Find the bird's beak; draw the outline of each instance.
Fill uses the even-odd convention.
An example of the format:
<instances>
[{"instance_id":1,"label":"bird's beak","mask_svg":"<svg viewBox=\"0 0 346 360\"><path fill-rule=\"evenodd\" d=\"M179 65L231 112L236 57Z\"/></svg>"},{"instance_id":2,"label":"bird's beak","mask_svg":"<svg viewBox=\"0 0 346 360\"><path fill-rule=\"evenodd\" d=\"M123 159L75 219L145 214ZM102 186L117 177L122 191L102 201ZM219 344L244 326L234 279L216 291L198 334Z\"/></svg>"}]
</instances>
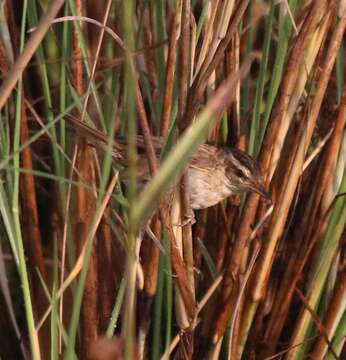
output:
<instances>
[{"instance_id":1,"label":"bird's beak","mask_svg":"<svg viewBox=\"0 0 346 360\"><path fill-rule=\"evenodd\" d=\"M269 194L266 190L262 183L256 183L251 187L253 191L257 193L263 197L267 203L272 204L272 200L270 195Z\"/></svg>"}]
</instances>

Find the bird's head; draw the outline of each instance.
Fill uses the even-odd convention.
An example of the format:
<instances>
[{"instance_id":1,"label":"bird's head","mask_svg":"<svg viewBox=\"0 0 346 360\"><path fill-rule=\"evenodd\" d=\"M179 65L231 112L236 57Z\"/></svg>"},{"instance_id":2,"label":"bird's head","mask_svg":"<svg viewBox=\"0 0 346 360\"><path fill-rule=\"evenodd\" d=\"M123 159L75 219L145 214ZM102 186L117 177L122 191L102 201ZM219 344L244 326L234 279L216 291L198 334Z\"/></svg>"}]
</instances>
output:
<instances>
[{"instance_id":1,"label":"bird's head","mask_svg":"<svg viewBox=\"0 0 346 360\"><path fill-rule=\"evenodd\" d=\"M256 160L249 155L242 151L238 149L230 149L226 150L228 154L226 162L226 175L228 179L230 184L235 192L246 192L253 191L261 195L266 201L271 202L271 198L269 194L264 187L262 175L260 169Z\"/></svg>"}]
</instances>

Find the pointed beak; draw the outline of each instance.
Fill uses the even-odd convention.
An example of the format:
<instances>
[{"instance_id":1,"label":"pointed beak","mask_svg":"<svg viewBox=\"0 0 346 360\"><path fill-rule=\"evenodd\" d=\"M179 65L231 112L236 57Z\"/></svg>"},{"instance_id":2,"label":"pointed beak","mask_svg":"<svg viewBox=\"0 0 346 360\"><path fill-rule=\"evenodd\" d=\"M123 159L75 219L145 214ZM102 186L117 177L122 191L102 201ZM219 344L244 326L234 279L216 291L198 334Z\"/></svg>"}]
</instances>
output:
<instances>
[{"instance_id":1,"label":"pointed beak","mask_svg":"<svg viewBox=\"0 0 346 360\"><path fill-rule=\"evenodd\" d=\"M252 187L251 186L252 191L253 191L257 193L263 197L265 201L269 204L272 204L272 200L271 197L263 185L264 184L258 183L254 183Z\"/></svg>"}]
</instances>

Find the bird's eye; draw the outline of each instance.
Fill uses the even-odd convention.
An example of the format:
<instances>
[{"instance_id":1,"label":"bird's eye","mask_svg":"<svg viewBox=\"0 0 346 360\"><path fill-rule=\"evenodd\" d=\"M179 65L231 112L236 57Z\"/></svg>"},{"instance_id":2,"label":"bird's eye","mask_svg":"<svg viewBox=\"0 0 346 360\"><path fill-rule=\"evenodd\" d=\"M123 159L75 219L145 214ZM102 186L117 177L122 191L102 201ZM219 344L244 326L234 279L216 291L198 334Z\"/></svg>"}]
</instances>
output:
<instances>
[{"instance_id":1,"label":"bird's eye","mask_svg":"<svg viewBox=\"0 0 346 360\"><path fill-rule=\"evenodd\" d=\"M235 175L240 178L245 178L245 175L242 170L238 169L235 170Z\"/></svg>"}]
</instances>

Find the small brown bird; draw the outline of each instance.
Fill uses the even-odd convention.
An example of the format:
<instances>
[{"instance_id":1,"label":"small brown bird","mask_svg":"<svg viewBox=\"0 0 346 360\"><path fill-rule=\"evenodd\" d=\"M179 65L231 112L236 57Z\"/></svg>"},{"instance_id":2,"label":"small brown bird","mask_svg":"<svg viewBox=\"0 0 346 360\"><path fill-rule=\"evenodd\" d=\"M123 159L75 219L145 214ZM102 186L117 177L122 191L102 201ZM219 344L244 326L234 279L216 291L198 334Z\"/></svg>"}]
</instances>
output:
<instances>
[{"instance_id":1,"label":"small brown bird","mask_svg":"<svg viewBox=\"0 0 346 360\"><path fill-rule=\"evenodd\" d=\"M188 164L187 169L187 178L189 183L190 201L191 208L195 210L204 209L215 205L230 196L245 192L254 191L270 202L270 197L264 186L260 170L256 160L241 150L233 148L220 148L210 145L205 144L200 146ZM102 132L98 131L75 119L69 118L75 127L76 133L80 136L85 136L94 146L104 148L107 143L107 138ZM141 180L138 187L143 187L150 179L150 173L148 164L145 154L139 152L138 167L138 178ZM124 167L126 167L126 144L120 140L115 143L113 153L115 159ZM163 145L163 138L153 137L153 145L159 155ZM139 136L138 141L139 150L144 148L143 138Z\"/></svg>"},{"instance_id":2,"label":"small brown bird","mask_svg":"<svg viewBox=\"0 0 346 360\"><path fill-rule=\"evenodd\" d=\"M189 183L190 201L192 209L203 209L215 205L230 196L244 192L253 191L259 194L270 202L270 197L264 187L260 170L256 161L250 156L241 150L233 148L217 148L213 146L205 144L200 146L188 165L187 174Z\"/></svg>"}]
</instances>

